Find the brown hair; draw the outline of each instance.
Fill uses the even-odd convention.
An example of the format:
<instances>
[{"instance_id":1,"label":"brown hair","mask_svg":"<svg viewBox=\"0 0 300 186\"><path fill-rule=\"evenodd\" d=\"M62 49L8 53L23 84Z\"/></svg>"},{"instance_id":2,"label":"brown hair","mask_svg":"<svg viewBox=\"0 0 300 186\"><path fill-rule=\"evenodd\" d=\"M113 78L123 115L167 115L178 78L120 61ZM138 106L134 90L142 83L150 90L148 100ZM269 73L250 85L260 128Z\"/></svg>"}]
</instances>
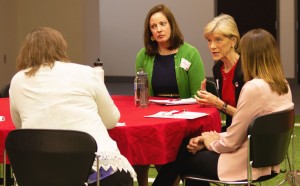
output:
<instances>
[{"instance_id":1,"label":"brown hair","mask_svg":"<svg viewBox=\"0 0 300 186\"><path fill-rule=\"evenodd\" d=\"M169 41L169 45L168 49L170 50L175 49L182 45L184 43L184 39L182 34L177 24L174 16L170 10L165 5L161 4L159 4L151 9L148 13L145 20L144 25L144 45L146 49L146 53L151 56L157 55L158 53L158 49L157 42L151 40L152 33L151 32L149 23L152 15L159 12L163 13L166 17L170 25L171 29L171 33Z\"/></svg>"},{"instance_id":2,"label":"brown hair","mask_svg":"<svg viewBox=\"0 0 300 186\"><path fill-rule=\"evenodd\" d=\"M255 78L259 78L262 79L268 83L272 90L276 92L280 95L287 93L288 91L287 81L285 79L284 73L282 67L278 46L274 38L270 33L263 29L253 29L246 33L242 38L240 43L241 53L241 59L245 82Z\"/></svg>"},{"instance_id":3,"label":"brown hair","mask_svg":"<svg viewBox=\"0 0 300 186\"><path fill-rule=\"evenodd\" d=\"M55 61L62 61L66 62L70 60L69 59L66 53L67 48L67 44L61 33L51 28L45 27L39 27L30 32L25 38L22 45L17 58L16 62L17 70L29 69L25 74L29 76L33 76L41 66L48 66L53 67Z\"/></svg>"},{"instance_id":4,"label":"brown hair","mask_svg":"<svg viewBox=\"0 0 300 186\"><path fill-rule=\"evenodd\" d=\"M226 37L230 38L234 38L236 39L236 43L234 47L234 48L237 52L239 50L239 46L240 36L237 25L233 17L229 15L225 14L220 14L220 15L216 17L210 22L205 26L204 31L204 36L207 40L209 35L215 33L223 35Z\"/></svg>"}]
</instances>

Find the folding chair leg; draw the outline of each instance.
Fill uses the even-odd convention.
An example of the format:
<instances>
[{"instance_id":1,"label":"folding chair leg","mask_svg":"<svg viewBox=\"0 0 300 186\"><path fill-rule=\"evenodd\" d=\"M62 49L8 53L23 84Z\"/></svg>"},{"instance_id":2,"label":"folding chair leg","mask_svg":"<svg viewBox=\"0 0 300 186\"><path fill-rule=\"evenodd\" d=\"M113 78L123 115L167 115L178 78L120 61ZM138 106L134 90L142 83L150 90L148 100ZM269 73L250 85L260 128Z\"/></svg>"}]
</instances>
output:
<instances>
[{"instance_id":1,"label":"folding chair leg","mask_svg":"<svg viewBox=\"0 0 300 186\"><path fill-rule=\"evenodd\" d=\"M4 157L3 170L3 186L6 186L6 150L4 150Z\"/></svg>"},{"instance_id":2,"label":"folding chair leg","mask_svg":"<svg viewBox=\"0 0 300 186\"><path fill-rule=\"evenodd\" d=\"M100 166L99 159L99 155L96 154L97 169L97 186L100 186Z\"/></svg>"},{"instance_id":3,"label":"folding chair leg","mask_svg":"<svg viewBox=\"0 0 300 186\"><path fill-rule=\"evenodd\" d=\"M279 182L276 186L284 185L283 184L287 182L287 179L282 180L280 183Z\"/></svg>"},{"instance_id":4,"label":"folding chair leg","mask_svg":"<svg viewBox=\"0 0 300 186\"><path fill-rule=\"evenodd\" d=\"M277 186L283 185L283 184L287 182L291 185L294 185L295 183L295 179L293 174L291 173L293 173L295 169L294 165L295 161L295 139L296 135L294 134L294 130L291 136L291 144L292 146L291 161L287 152L287 159L289 168L289 172L288 173L285 169L286 175L285 179L281 181L281 182L276 185ZM286 161L285 162L286 164Z\"/></svg>"},{"instance_id":5,"label":"folding chair leg","mask_svg":"<svg viewBox=\"0 0 300 186\"><path fill-rule=\"evenodd\" d=\"M17 186L17 183L15 175L13 173L14 185L15 186Z\"/></svg>"}]
</instances>

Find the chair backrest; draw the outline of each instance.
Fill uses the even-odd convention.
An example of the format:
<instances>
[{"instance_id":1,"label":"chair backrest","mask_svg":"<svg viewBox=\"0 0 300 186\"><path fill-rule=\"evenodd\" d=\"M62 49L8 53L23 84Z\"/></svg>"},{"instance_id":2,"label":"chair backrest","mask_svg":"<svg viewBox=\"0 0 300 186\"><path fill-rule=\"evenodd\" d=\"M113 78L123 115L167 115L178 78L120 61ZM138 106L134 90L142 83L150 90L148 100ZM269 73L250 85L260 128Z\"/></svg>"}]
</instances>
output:
<instances>
[{"instance_id":1,"label":"chair backrest","mask_svg":"<svg viewBox=\"0 0 300 186\"><path fill-rule=\"evenodd\" d=\"M0 98L2 98L9 97L9 93L10 83L3 85L0 90Z\"/></svg>"},{"instance_id":2,"label":"chair backrest","mask_svg":"<svg viewBox=\"0 0 300 186\"><path fill-rule=\"evenodd\" d=\"M258 117L255 119L248 129L248 135L250 135L250 160L253 161L252 167L261 167L277 165L283 162L286 156L291 136L293 131L294 125L294 109L289 109L291 110L287 110L273 113Z\"/></svg>"},{"instance_id":3,"label":"chair backrest","mask_svg":"<svg viewBox=\"0 0 300 186\"><path fill-rule=\"evenodd\" d=\"M91 168L95 158L95 154L97 150L97 145L93 137L86 133L78 131L66 130L36 129L20 129L9 132L5 142L5 147L14 173L19 186L65 186L69 185L76 186L82 186L86 182L91 171Z\"/></svg>"},{"instance_id":4,"label":"chair backrest","mask_svg":"<svg viewBox=\"0 0 300 186\"><path fill-rule=\"evenodd\" d=\"M207 92L209 92L213 94L218 97L219 97L218 91L216 85L213 81L207 80L206 81L206 88Z\"/></svg>"}]
</instances>

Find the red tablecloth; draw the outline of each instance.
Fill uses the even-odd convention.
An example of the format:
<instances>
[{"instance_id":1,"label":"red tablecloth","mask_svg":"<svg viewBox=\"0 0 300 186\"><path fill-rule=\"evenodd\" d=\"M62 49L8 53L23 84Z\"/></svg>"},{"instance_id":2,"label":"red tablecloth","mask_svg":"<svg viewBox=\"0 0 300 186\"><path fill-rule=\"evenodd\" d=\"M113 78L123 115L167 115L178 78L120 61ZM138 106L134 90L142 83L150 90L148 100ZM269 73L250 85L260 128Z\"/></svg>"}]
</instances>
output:
<instances>
[{"instance_id":1,"label":"red tablecloth","mask_svg":"<svg viewBox=\"0 0 300 186\"><path fill-rule=\"evenodd\" d=\"M5 117L5 121L0 121L0 163L3 163L4 159L3 157L4 153L5 141L7 135L10 131L15 129L15 127L14 127L11 119L10 112L9 99L7 98L0 98L0 116L4 116ZM8 160L7 158L7 162L9 162Z\"/></svg>"},{"instance_id":2,"label":"red tablecloth","mask_svg":"<svg viewBox=\"0 0 300 186\"><path fill-rule=\"evenodd\" d=\"M175 159L177 151L181 142L184 137L192 135L199 135L201 132L213 130L220 131L221 125L221 121L219 113L215 108L201 108L198 104L191 105L163 106L155 104L150 104L148 108L139 108L134 106L133 96L111 96L121 113L120 122L125 122L125 126L116 127L113 129L109 130L109 134L116 142L121 152L129 161L132 165L159 164L164 164ZM5 116L5 121L0 122L0 163L3 163L3 155L5 138L10 131L14 129L9 110L9 98L0 98L0 116ZM162 111L180 110L185 108L189 111L196 111L206 113L210 115L192 120L180 119L144 118L144 116L156 113Z\"/></svg>"},{"instance_id":3,"label":"red tablecloth","mask_svg":"<svg viewBox=\"0 0 300 186\"><path fill-rule=\"evenodd\" d=\"M178 149L184 137L199 135L201 132L215 130L219 132L221 129L221 121L219 111L215 108L201 108L198 104L188 105L166 106L155 104L150 104L148 108L139 108L134 106L133 96L111 96L121 113L120 122L125 122L126 127L116 127L110 130L109 131L110 136L116 141L121 152L129 161L132 165L163 164L175 160ZM197 111L206 113L210 115L192 120L182 119L150 118L145 118L144 116L157 113L157 112L162 111L180 110L185 108L189 111Z\"/></svg>"}]
</instances>

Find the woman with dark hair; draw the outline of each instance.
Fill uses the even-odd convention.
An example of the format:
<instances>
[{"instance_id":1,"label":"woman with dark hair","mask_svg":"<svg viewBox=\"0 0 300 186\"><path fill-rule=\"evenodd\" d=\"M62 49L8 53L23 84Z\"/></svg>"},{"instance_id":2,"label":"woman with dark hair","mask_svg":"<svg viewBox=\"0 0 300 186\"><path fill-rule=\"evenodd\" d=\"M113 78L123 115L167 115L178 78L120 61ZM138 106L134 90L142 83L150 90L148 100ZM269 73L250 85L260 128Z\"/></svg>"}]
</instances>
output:
<instances>
[{"instance_id":1,"label":"woman with dark hair","mask_svg":"<svg viewBox=\"0 0 300 186\"><path fill-rule=\"evenodd\" d=\"M159 4L151 9L147 15L144 24L144 47L138 53L136 57L136 69L137 73L141 69L148 74L149 95L151 96L175 98L190 98L197 94L197 89L198 91L205 76L204 66L199 53L196 48L185 42L182 34L177 24L174 16L168 7L162 4ZM137 173L139 185L142 186L148 186L148 173L149 165L136 165L134 167Z\"/></svg>"},{"instance_id":2,"label":"woman with dark hair","mask_svg":"<svg viewBox=\"0 0 300 186\"><path fill-rule=\"evenodd\" d=\"M149 87L149 92L150 96L174 97L179 98L189 98L194 96L200 88L201 84L205 76L204 66L199 53L196 48L185 42L182 34L171 11L166 6L159 4L150 10L146 17L144 25L144 47L138 53L136 57L136 71L143 69L144 72L148 73Z\"/></svg>"},{"instance_id":3,"label":"woman with dark hair","mask_svg":"<svg viewBox=\"0 0 300 186\"><path fill-rule=\"evenodd\" d=\"M260 116L293 108L292 96L290 88L283 71L278 46L272 34L262 29L255 29L246 33L242 38L240 43L242 68L246 82L242 89L235 113L233 117L232 124L228 127L226 132L220 133L212 131L203 133L199 136L195 137L183 142L179 151L176 161L163 166L160 171L153 185L156 186L171 186L176 178L178 174L198 174L213 179L218 179L224 181L235 181L247 179L247 161L248 163L247 154L248 154L247 145L248 140L247 135L247 131L254 119ZM262 176L270 175L272 171L276 172L280 172L280 165L255 168L253 168L251 174L254 181ZM187 186L210 185L206 182L199 182L190 180L186 184Z\"/></svg>"}]
</instances>

